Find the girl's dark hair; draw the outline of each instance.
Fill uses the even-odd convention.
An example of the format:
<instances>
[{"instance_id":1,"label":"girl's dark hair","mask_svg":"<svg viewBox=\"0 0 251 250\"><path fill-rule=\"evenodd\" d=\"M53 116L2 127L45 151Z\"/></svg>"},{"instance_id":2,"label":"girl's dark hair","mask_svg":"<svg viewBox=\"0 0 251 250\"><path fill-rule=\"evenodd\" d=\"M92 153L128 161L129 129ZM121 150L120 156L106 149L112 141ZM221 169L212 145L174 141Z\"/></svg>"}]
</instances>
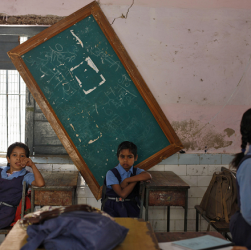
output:
<instances>
[{"instance_id":1,"label":"girl's dark hair","mask_svg":"<svg viewBox=\"0 0 251 250\"><path fill-rule=\"evenodd\" d=\"M14 148L18 147L26 149L25 150L25 154L28 159L29 157L29 150L28 146L23 143L19 142L16 142L14 143L9 146L7 150L7 155L5 156L10 158L10 156L12 152L14 149Z\"/></svg>"},{"instance_id":2,"label":"girl's dark hair","mask_svg":"<svg viewBox=\"0 0 251 250\"><path fill-rule=\"evenodd\" d=\"M242 136L241 151L240 153L235 154L235 158L232 160L231 165L236 168L240 165L239 164L244 156L245 151L246 149L247 143L251 144L251 109L249 109L243 114L240 126L240 131Z\"/></svg>"},{"instance_id":3,"label":"girl's dark hair","mask_svg":"<svg viewBox=\"0 0 251 250\"><path fill-rule=\"evenodd\" d=\"M122 142L118 147L117 152L117 157L119 157L120 152L125 149L129 149L129 150L134 156L135 158L137 155L137 147L134 143L127 141Z\"/></svg>"}]
</instances>

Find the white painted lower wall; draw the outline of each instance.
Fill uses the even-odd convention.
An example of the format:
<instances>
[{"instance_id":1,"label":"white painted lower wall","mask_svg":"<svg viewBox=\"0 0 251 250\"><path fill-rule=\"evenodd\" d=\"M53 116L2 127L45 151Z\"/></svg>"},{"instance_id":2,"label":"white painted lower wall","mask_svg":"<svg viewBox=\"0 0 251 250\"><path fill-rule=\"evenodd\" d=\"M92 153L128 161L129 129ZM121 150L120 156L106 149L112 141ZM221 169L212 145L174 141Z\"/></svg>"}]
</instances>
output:
<instances>
[{"instance_id":1,"label":"white painted lower wall","mask_svg":"<svg viewBox=\"0 0 251 250\"><path fill-rule=\"evenodd\" d=\"M187 225L188 231L195 231L195 224L196 214L194 206L199 204L208 186L214 172L220 170L222 166L227 167L229 165L157 165L150 170L152 171L172 171L181 177L186 183L190 185L190 189L188 191L188 221ZM153 207L149 207L149 220L151 224L155 231L160 232L166 231L167 227L167 208L160 206ZM87 204L96 207L100 209L101 205L101 200L97 201L90 190L80 174L79 178L77 190L77 204ZM176 232L184 230L184 209L181 207L171 207L170 212L170 231ZM77 169L74 165L68 164L37 164L38 169L42 170L53 171L77 171ZM204 231L207 229L207 225L206 220L202 219L199 225L200 230ZM144 219L144 213L143 216Z\"/></svg>"},{"instance_id":2,"label":"white painted lower wall","mask_svg":"<svg viewBox=\"0 0 251 250\"><path fill-rule=\"evenodd\" d=\"M200 204L202 198L208 186L214 172L220 170L222 166L228 168L228 165L221 164L217 165L192 165L189 162L189 165L157 165L150 169L153 171L172 171L183 179L191 187L188 191L188 220L187 227L188 231L195 231L196 213L194 206ZM155 232L165 232L167 228L167 207L156 206L154 207L149 207L149 220ZM101 200L97 201L90 190L88 186L81 175L79 177L77 191L77 204L87 204L101 209ZM170 231L174 232L183 231L184 229L184 209L181 207L171 207L170 212ZM58 164L40 163L36 163L37 169L45 171L78 171L76 167L71 163L66 164L62 163ZM205 231L207 228L207 222L202 218L199 225L199 230ZM0 166L5 166L6 159L1 158L0 161ZM188 155L182 157L188 157ZM143 217L144 219L144 212Z\"/></svg>"}]
</instances>

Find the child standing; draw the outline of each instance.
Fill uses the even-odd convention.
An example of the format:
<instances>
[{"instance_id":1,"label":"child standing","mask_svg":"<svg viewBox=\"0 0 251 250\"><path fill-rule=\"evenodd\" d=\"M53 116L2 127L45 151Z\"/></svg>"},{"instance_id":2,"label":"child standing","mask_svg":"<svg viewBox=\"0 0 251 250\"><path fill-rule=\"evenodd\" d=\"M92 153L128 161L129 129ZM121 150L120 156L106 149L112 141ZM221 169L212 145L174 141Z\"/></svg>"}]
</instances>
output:
<instances>
[{"instance_id":1,"label":"child standing","mask_svg":"<svg viewBox=\"0 0 251 250\"><path fill-rule=\"evenodd\" d=\"M250 197L251 189L251 131L251 109L248 109L243 115L241 122L240 131L242 136L241 153L236 154L235 157L231 163L233 167L237 168L236 178L237 182L237 187L238 193L237 193L239 209L230 219L230 231L232 235L233 242L238 246L244 246L251 250L251 201ZM233 249L240 249L240 247L236 247ZM245 156L246 150L247 152Z\"/></svg>"},{"instance_id":2,"label":"child standing","mask_svg":"<svg viewBox=\"0 0 251 250\"><path fill-rule=\"evenodd\" d=\"M108 171L106 175L106 198L102 202L103 210L110 215L114 217L139 217L140 210L137 204L138 189L137 182L150 180L152 178L150 174L141 169L133 167L134 162L138 159L137 150L137 146L131 142L127 141L123 141L118 147L117 151L117 155L119 163L116 167Z\"/></svg>"},{"instance_id":3,"label":"child standing","mask_svg":"<svg viewBox=\"0 0 251 250\"><path fill-rule=\"evenodd\" d=\"M7 167L0 168L0 229L4 228L10 225L13 221L15 217L16 209L22 197L22 188L24 180L28 185L40 186L39 187L45 186L44 179L35 165L29 157L29 150L27 146L22 143L17 142L11 145L10 145L7 151L7 160L8 162ZM32 167L33 173L28 172L25 168L27 166Z\"/></svg>"}]
</instances>

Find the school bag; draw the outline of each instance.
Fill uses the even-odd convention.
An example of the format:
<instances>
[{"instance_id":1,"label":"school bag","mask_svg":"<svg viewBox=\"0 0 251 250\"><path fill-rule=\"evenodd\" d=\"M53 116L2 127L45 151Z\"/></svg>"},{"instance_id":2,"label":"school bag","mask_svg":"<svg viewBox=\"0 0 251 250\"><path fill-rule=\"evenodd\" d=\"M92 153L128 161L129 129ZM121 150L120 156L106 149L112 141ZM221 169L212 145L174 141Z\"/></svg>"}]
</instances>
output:
<instances>
[{"instance_id":1,"label":"school bag","mask_svg":"<svg viewBox=\"0 0 251 250\"><path fill-rule=\"evenodd\" d=\"M228 223L231 216L238 210L237 197L237 188L236 181L235 177L231 171L224 169L223 171L214 173L211 180L209 185L201 201L200 206L203 210L205 214L209 219L218 221L219 220L224 220Z\"/></svg>"}]
</instances>

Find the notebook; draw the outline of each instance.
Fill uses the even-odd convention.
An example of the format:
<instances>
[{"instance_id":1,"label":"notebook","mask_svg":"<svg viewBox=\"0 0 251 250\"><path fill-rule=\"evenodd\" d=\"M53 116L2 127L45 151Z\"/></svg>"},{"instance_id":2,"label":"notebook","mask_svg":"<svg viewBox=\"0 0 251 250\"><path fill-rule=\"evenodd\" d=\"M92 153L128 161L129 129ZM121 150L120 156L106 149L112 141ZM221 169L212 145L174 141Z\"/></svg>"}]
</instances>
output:
<instances>
[{"instance_id":1,"label":"notebook","mask_svg":"<svg viewBox=\"0 0 251 250\"><path fill-rule=\"evenodd\" d=\"M172 242L172 245L183 249L192 250L199 250L214 249L221 248L234 245L232 242L212 236L208 235L204 235L206 236L202 236L194 238L183 240L176 241Z\"/></svg>"}]
</instances>

